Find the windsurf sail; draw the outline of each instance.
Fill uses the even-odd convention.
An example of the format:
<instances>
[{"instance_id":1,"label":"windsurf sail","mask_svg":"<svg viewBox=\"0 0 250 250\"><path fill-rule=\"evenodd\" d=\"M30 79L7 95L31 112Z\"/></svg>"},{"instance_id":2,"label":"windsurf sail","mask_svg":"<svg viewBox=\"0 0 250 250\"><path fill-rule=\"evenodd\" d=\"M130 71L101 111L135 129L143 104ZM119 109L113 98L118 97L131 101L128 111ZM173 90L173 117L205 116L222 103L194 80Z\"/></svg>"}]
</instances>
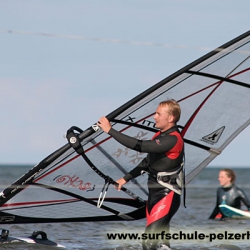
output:
<instances>
[{"instance_id":1,"label":"windsurf sail","mask_svg":"<svg viewBox=\"0 0 250 250\"><path fill-rule=\"evenodd\" d=\"M145 202L147 198L147 176L141 176L126 184L126 188L119 192L109 184L115 184L115 180L120 178L132 169L143 159L145 155L124 147L106 134L93 125L83 131L75 126L69 129L67 138L69 142L43 160L11 185L0 193L0 224L16 223L59 222L121 220L133 220L145 217ZM150 139L156 131L153 115L159 102L168 99L174 99L178 101L183 111L179 123L180 130L185 142L185 161L186 183L188 183L218 155L222 152L225 148L250 122L250 30L195 61L146 90L111 113L107 116L115 129L138 139Z\"/></svg>"}]
</instances>

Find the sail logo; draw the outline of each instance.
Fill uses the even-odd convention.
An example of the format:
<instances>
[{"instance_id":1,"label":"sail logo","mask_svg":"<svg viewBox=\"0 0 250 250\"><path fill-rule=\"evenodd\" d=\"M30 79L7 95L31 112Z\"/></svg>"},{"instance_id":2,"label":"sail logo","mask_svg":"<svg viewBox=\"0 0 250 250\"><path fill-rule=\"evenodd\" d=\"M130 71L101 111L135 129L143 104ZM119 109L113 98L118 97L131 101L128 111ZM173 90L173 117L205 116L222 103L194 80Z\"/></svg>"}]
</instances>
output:
<instances>
[{"instance_id":1,"label":"sail logo","mask_svg":"<svg viewBox=\"0 0 250 250\"><path fill-rule=\"evenodd\" d=\"M89 191L93 191L94 189L95 188L91 186L93 185L89 182L84 183L79 177L75 175L71 176L67 175L60 175L55 178L54 177L54 181L56 181L56 183L62 183L64 185L68 187L76 187L83 191L85 190Z\"/></svg>"},{"instance_id":2,"label":"sail logo","mask_svg":"<svg viewBox=\"0 0 250 250\"><path fill-rule=\"evenodd\" d=\"M13 222L15 220L15 216L1 216L0 218L0 222Z\"/></svg>"},{"instance_id":3,"label":"sail logo","mask_svg":"<svg viewBox=\"0 0 250 250\"><path fill-rule=\"evenodd\" d=\"M155 122L150 120L144 119L139 121L135 121L136 119L136 117L134 117L128 116L126 120L125 121L125 122L130 123L139 124L140 121L142 125L147 127L156 128L155 126Z\"/></svg>"},{"instance_id":4,"label":"sail logo","mask_svg":"<svg viewBox=\"0 0 250 250\"><path fill-rule=\"evenodd\" d=\"M137 164L142 160L144 159L145 155L145 153L140 152L132 150L126 147L122 148L118 148L112 155L116 157L117 158L124 156L129 158L132 160L128 161L134 163L132 164ZM136 136L132 136L135 138L139 140L146 140L148 137L148 132L139 131Z\"/></svg>"},{"instance_id":5,"label":"sail logo","mask_svg":"<svg viewBox=\"0 0 250 250\"><path fill-rule=\"evenodd\" d=\"M222 126L222 127L207 135L203 137L202 138L201 140L208 143L213 144L217 143L219 140L225 128L225 126Z\"/></svg>"}]
</instances>

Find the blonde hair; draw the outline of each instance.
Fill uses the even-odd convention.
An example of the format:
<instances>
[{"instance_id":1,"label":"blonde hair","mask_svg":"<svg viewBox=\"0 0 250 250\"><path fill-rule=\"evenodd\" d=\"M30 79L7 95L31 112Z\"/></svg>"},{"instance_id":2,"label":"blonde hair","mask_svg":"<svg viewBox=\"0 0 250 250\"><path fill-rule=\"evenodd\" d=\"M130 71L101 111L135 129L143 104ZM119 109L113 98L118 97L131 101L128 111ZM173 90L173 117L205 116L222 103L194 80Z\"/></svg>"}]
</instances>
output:
<instances>
[{"instance_id":1,"label":"blonde hair","mask_svg":"<svg viewBox=\"0 0 250 250\"><path fill-rule=\"evenodd\" d=\"M222 172L223 170L230 179L231 177L231 183L233 184L234 183L236 179L236 176L235 172L231 169L226 168L221 170Z\"/></svg>"},{"instance_id":2,"label":"blonde hair","mask_svg":"<svg viewBox=\"0 0 250 250\"><path fill-rule=\"evenodd\" d=\"M169 111L170 115L172 115L174 118L174 122L177 123L179 121L181 113L181 109L179 104L178 103L178 102L173 99L171 99L169 100L163 101L158 104L161 106L167 106L169 107Z\"/></svg>"}]
</instances>

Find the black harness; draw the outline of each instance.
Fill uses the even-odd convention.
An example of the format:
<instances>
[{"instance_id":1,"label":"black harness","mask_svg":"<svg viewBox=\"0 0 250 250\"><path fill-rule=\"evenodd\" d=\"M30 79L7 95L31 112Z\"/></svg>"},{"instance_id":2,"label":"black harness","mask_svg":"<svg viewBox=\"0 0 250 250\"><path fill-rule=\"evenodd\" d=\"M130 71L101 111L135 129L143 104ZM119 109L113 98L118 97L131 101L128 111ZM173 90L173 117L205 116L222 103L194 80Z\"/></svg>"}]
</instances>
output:
<instances>
[{"instance_id":1,"label":"black harness","mask_svg":"<svg viewBox=\"0 0 250 250\"><path fill-rule=\"evenodd\" d=\"M167 192L168 194L171 190L179 194L181 194L181 193L183 189L183 199L184 207L186 208L185 200L186 196L185 179L185 175L184 160L183 163L181 165L174 169L168 172L158 172L154 170L149 166L149 171L147 172L149 176L149 179L153 181L158 183L164 187L165 187L168 192ZM181 180L178 180L180 176L181 172L182 172Z\"/></svg>"}]
</instances>

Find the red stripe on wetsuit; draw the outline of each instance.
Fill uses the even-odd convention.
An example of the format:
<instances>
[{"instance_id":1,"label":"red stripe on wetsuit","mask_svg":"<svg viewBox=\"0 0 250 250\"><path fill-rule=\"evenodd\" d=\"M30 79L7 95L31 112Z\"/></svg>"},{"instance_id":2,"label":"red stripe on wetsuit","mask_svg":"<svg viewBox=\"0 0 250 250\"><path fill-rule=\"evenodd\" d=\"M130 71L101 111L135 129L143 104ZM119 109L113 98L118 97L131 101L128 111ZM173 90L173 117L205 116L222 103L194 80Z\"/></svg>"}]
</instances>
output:
<instances>
[{"instance_id":1,"label":"red stripe on wetsuit","mask_svg":"<svg viewBox=\"0 0 250 250\"><path fill-rule=\"evenodd\" d=\"M173 148L167 152L166 151L166 156L171 159L176 159L180 154L183 148L183 141L181 135L176 131L173 132L168 135L173 135L177 137L177 142Z\"/></svg>"},{"instance_id":2,"label":"red stripe on wetsuit","mask_svg":"<svg viewBox=\"0 0 250 250\"><path fill-rule=\"evenodd\" d=\"M157 203L154 206L150 213L148 213L148 209L146 209L147 225L145 226L147 226L156 221L162 218L168 214L171 207L174 194L174 193L172 190L170 193L163 198Z\"/></svg>"},{"instance_id":3,"label":"red stripe on wetsuit","mask_svg":"<svg viewBox=\"0 0 250 250\"><path fill-rule=\"evenodd\" d=\"M179 132L175 131L170 133L169 134L169 135L174 136L178 137L177 138L177 142L173 148L167 152L165 153L168 158L172 159L176 159L180 154L183 148L183 141L181 136ZM152 137L152 141L153 140L158 136L159 136L161 132L159 131Z\"/></svg>"}]
</instances>

